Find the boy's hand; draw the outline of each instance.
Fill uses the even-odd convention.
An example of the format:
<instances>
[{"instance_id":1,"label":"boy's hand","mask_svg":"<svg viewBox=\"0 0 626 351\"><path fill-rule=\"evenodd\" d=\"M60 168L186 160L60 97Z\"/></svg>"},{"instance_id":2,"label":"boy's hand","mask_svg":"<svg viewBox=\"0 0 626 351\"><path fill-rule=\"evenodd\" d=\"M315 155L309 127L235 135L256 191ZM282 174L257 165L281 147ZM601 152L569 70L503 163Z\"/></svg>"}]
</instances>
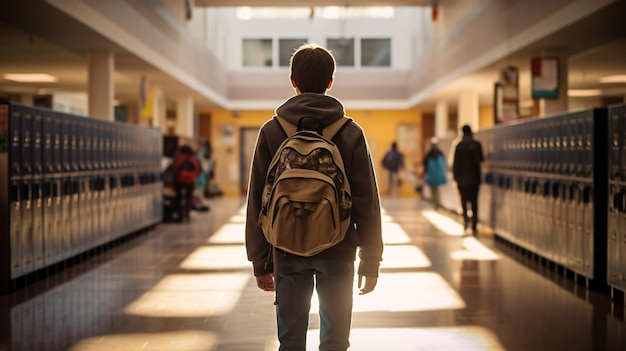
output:
<instances>
[{"instance_id":1,"label":"boy's hand","mask_svg":"<svg viewBox=\"0 0 626 351\"><path fill-rule=\"evenodd\" d=\"M372 292L375 288L377 284L377 277L369 277L365 276L365 283L363 286L363 280L364 276L359 274L358 279L358 288L360 289L359 294L359 295L363 295Z\"/></svg>"},{"instance_id":2,"label":"boy's hand","mask_svg":"<svg viewBox=\"0 0 626 351\"><path fill-rule=\"evenodd\" d=\"M262 290L271 292L275 291L275 287L273 278L274 274L273 273L269 273L269 274L261 276L256 276L257 286Z\"/></svg>"}]
</instances>

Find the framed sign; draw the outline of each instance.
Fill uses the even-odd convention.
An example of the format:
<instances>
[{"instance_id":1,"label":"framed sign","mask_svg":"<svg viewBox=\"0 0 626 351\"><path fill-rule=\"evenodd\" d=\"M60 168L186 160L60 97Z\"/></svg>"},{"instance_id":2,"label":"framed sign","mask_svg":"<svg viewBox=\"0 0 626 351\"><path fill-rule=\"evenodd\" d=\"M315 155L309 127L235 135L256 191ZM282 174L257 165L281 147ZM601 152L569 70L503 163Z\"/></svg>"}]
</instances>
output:
<instances>
[{"instance_id":1,"label":"framed sign","mask_svg":"<svg viewBox=\"0 0 626 351\"><path fill-rule=\"evenodd\" d=\"M532 98L535 99L543 98L554 99L558 98L559 92L559 61L557 57L537 57L531 59Z\"/></svg>"},{"instance_id":2,"label":"framed sign","mask_svg":"<svg viewBox=\"0 0 626 351\"><path fill-rule=\"evenodd\" d=\"M519 73L517 68L512 66L508 66L501 71L500 81L496 82L494 86L494 106L495 124L499 123L514 120L519 118Z\"/></svg>"}]
</instances>

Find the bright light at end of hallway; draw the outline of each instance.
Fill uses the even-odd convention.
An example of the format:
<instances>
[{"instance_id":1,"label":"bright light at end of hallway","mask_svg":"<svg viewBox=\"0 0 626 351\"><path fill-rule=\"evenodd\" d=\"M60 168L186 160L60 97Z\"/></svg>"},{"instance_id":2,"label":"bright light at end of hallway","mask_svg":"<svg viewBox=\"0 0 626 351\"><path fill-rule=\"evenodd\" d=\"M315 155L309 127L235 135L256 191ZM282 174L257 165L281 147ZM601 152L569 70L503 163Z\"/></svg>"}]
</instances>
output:
<instances>
[{"instance_id":1,"label":"bright light at end of hallway","mask_svg":"<svg viewBox=\"0 0 626 351\"><path fill-rule=\"evenodd\" d=\"M402 351L429 350L443 350L502 351L506 350L492 331L483 327L471 326L455 327L411 328L395 328L391 329L375 328L352 329L350 339L351 349L361 351L379 351L383 350ZM317 350L317 344L319 340L319 329L308 331L307 338L307 350Z\"/></svg>"},{"instance_id":2,"label":"bright light at end of hallway","mask_svg":"<svg viewBox=\"0 0 626 351\"><path fill-rule=\"evenodd\" d=\"M152 333L118 334L94 336L80 341L68 350L72 351L114 350L213 350L217 345L219 340L216 334L212 332L202 331L191 331L179 330L181 331L167 332L163 331Z\"/></svg>"},{"instance_id":3,"label":"bright light at end of hallway","mask_svg":"<svg viewBox=\"0 0 626 351\"><path fill-rule=\"evenodd\" d=\"M451 258L458 260L496 260L500 257L497 254L488 248L475 238L473 237L468 237L463 240L463 245L464 249L455 252L451 254Z\"/></svg>"},{"instance_id":4,"label":"bright light at end of hallway","mask_svg":"<svg viewBox=\"0 0 626 351\"><path fill-rule=\"evenodd\" d=\"M422 214L429 222L439 230L449 235L454 236L464 236L464 229L462 225L454 220L435 211L431 210L423 210Z\"/></svg>"},{"instance_id":5,"label":"bright light at end of hallway","mask_svg":"<svg viewBox=\"0 0 626 351\"><path fill-rule=\"evenodd\" d=\"M207 317L228 314L235 306L243 289L250 278L250 273L220 273L218 274L177 274L166 276L149 291L124 309L127 314L160 317Z\"/></svg>"}]
</instances>

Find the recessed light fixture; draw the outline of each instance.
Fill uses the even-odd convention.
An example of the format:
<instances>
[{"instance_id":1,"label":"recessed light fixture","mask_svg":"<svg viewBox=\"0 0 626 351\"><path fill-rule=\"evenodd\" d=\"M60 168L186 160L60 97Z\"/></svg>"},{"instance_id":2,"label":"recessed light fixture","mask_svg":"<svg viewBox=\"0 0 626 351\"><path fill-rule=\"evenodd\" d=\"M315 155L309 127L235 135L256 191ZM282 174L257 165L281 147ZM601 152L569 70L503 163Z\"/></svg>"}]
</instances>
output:
<instances>
[{"instance_id":1,"label":"recessed light fixture","mask_svg":"<svg viewBox=\"0 0 626 351\"><path fill-rule=\"evenodd\" d=\"M569 90L568 91L568 96L573 97L585 97L598 96L602 95L602 91L599 89L571 89Z\"/></svg>"},{"instance_id":2,"label":"recessed light fixture","mask_svg":"<svg viewBox=\"0 0 626 351\"><path fill-rule=\"evenodd\" d=\"M606 76L601 78L600 81L602 83L626 83L626 75L613 75L611 76Z\"/></svg>"},{"instance_id":3,"label":"recessed light fixture","mask_svg":"<svg viewBox=\"0 0 626 351\"><path fill-rule=\"evenodd\" d=\"M12 74L8 73L3 75L3 78L9 80L22 83L52 83L57 82L57 77L48 74L42 73L16 73Z\"/></svg>"}]
</instances>

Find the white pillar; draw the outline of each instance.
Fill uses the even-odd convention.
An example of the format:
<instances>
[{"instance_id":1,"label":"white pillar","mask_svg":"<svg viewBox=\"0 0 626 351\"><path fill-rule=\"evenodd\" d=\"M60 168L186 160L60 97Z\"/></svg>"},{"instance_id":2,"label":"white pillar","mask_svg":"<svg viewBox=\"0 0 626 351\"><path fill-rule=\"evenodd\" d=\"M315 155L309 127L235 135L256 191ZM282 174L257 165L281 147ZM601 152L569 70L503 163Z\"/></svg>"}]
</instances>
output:
<instances>
[{"instance_id":1,"label":"white pillar","mask_svg":"<svg viewBox=\"0 0 626 351\"><path fill-rule=\"evenodd\" d=\"M152 86L152 113L153 111L152 120L152 126L162 129L165 134L164 130L166 123L166 106L164 98L164 94L162 88L156 86Z\"/></svg>"},{"instance_id":2,"label":"white pillar","mask_svg":"<svg viewBox=\"0 0 626 351\"><path fill-rule=\"evenodd\" d=\"M462 126L468 124L474 132L479 129L479 107L478 94L474 91L466 90L462 91L459 97L458 110L458 124L457 129Z\"/></svg>"},{"instance_id":3,"label":"white pillar","mask_svg":"<svg viewBox=\"0 0 626 351\"><path fill-rule=\"evenodd\" d=\"M112 52L108 51L90 51L88 54L88 107L90 116L97 117L112 121L114 120L114 107L113 103L114 97L114 56Z\"/></svg>"},{"instance_id":4,"label":"white pillar","mask_svg":"<svg viewBox=\"0 0 626 351\"><path fill-rule=\"evenodd\" d=\"M435 136L442 138L448 136L449 122L448 107L446 101L438 101L436 105L435 116Z\"/></svg>"},{"instance_id":5,"label":"white pillar","mask_svg":"<svg viewBox=\"0 0 626 351\"><path fill-rule=\"evenodd\" d=\"M195 123L194 114L194 109L193 98L189 96L183 96L176 99L176 134L180 136L193 137L195 133L194 128Z\"/></svg>"},{"instance_id":6,"label":"white pillar","mask_svg":"<svg viewBox=\"0 0 626 351\"><path fill-rule=\"evenodd\" d=\"M559 64L558 71L559 79L558 99L543 99L544 101L542 115L568 111L568 56L564 55L558 55Z\"/></svg>"}]
</instances>

